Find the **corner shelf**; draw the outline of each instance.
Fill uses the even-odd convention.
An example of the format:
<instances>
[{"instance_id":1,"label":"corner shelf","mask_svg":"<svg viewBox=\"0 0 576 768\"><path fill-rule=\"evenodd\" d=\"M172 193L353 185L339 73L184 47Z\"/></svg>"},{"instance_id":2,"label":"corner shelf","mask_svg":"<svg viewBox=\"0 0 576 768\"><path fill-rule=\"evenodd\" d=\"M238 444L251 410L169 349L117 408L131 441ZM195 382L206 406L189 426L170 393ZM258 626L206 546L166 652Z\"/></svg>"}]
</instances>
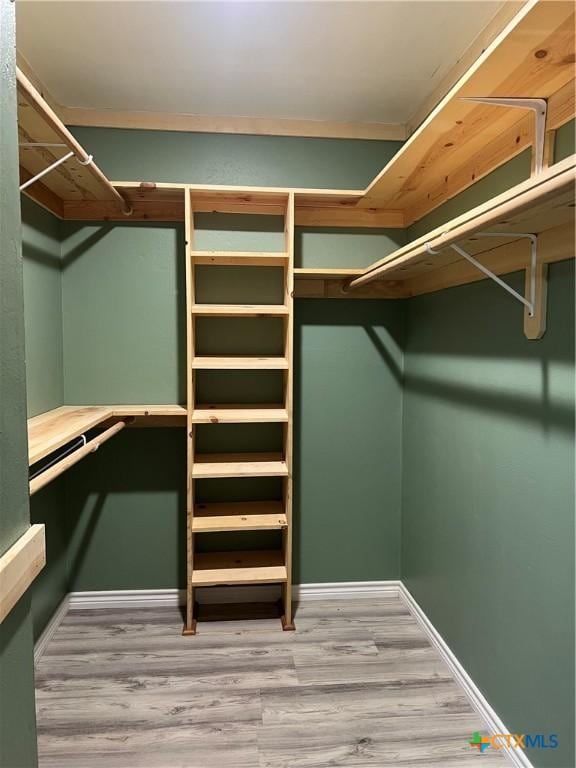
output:
<instances>
[{"instance_id":1,"label":"corner shelf","mask_svg":"<svg viewBox=\"0 0 576 768\"><path fill-rule=\"evenodd\" d=\"M112 420L131 417L149 423L156 423L157 418L178 425L185 425L186 408L178 405L128 405L96 406L62 406L28 419L28 441L29 463L31 465L39 461L81 435Z\"/></svg>"}]
</instances>

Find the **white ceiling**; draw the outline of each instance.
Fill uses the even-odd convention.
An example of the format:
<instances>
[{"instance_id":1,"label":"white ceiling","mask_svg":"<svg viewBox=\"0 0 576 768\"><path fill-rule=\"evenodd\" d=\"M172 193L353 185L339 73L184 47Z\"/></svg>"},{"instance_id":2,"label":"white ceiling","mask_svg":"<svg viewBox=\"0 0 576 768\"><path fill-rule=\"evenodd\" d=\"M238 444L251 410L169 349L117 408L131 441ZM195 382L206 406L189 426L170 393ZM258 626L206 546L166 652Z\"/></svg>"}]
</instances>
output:
<instances>
[{"instance_id":1,"label":"white ceiling","mask_svg":"<svg viewBox=\"0 0 576 768\"><path fill-rule=\"evenodd\" d=\"M260 2L141 0L90 1L80 0L19 0L17 7L17 46L57 102L65 106L104 109L336 121L405 123L503 4L487 0L348 2L285 2L278 0Z\"/></svg>"}]
</instances>

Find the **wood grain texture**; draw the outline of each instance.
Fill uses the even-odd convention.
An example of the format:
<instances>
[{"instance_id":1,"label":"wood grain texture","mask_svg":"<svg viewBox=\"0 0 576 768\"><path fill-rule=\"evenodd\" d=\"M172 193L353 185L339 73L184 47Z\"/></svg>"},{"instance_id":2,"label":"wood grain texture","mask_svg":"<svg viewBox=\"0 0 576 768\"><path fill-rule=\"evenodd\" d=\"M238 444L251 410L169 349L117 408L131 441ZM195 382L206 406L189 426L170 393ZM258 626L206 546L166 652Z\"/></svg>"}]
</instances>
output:
<instances>
[{"instance_id":1,"label":"wood grain texture","mask_svg":"<svg viewBox=\"0 0 576 768\"><path fill-rule=\"evenodd\" d=\"M30 418L28 423L29 464L33 464L82 434L113 419L131 417L143 420L160 418L179 422L186 413L186 409L179 405L93 405L91 406L62 406Z\"/></svg>"},{"instance_id":2,"label":"wood grain texture","mask_svg":"<svg viewBox=\"0 0 576 768\"><path fill-rule=\"evenodd\" d=\"M36 678L40 768L223 768L330 768L398 768L402 766L453 766L457 768L478 765L499 768L509 765L505 757L496 752L480 755L467 744L473 732L486 729L404 605L396 598L374 600L318 602L300 606L296 616L297 632L278 632L276 619L200 623L196 638L182 639L180 612L176 609L71 611L64 620L38 665Z\"/></svg>"}]
</instances>

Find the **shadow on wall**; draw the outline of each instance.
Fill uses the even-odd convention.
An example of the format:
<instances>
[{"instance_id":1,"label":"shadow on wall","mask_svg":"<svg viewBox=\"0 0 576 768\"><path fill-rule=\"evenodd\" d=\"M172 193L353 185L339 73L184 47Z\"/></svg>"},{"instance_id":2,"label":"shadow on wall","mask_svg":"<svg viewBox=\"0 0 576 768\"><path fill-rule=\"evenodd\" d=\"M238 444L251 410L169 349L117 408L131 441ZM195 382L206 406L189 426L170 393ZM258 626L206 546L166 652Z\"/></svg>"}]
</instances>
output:
<instances>
[{"instance_id":1,"label":"shadow on wall","mask_svg":"<svg viewBox=\"0 0 576 768\"><path fill-rule=\"evenodd\" d=\"M566 261L551 266L549 275L548 330L541 340L527 340L523 331L523 308L488 280L409 300L409 321L406 348L405 392L424 395L430 398L463 405L469 409L497 414L519 421L540 422L544 431L551 429L572 432L574 428L573 388L570 384L570 372L574 364L574 262ZM524 273L517 273L506 278L519 292L523 289Z\"/></svg>"},{"instance_id":2,"label":"shadow on wall","mask_svg":"<svg viewBox=\"0 0 576 768\"><path fill-rule=\"evenodd\" d=\"M106 444L105 448L81 462L66 475L66 505L69 590L73 591L111 589L172 588L185 583L185 516L186 512L185 429L175 428L136 428L125 431Z\"/></svg>"}]
</instances>

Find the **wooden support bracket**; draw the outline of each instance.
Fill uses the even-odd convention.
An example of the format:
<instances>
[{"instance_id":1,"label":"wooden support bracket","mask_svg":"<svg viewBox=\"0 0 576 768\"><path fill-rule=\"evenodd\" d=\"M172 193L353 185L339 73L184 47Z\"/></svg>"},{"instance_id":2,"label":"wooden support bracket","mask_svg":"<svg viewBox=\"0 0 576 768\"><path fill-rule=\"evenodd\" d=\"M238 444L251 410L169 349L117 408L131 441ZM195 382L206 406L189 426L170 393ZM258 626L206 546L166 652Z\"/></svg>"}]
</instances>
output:
<instances>
[{"instance_id":1,"label":"wooden support bracket","mask_svg":"<svg viewBox=\"0 0 576 768\"><path fill-rule=\"evenodd\" d=\"M528 267L525 272L525 292L528 296L533 289L533 304L532 315L529 311L528 307L525 307L524 314L524 332L527 339L532 340L536 340L542 338L546 330L547 300L548 287L547 284L548 264L544 262L538 247L536 250L536 263Z\"/></svg>"},{"instance_id":2,"label":"wooden support bracket","mask_svg":"<svg viewBox=\"0 0 576 768\"><path fill-rule=\"evenodd\" d=\"M4 620L46 564L45 537L45 526L41 524L36 524L29 527L27 531L0 557L0 624Z\"/></svg>"}]
</instances>

